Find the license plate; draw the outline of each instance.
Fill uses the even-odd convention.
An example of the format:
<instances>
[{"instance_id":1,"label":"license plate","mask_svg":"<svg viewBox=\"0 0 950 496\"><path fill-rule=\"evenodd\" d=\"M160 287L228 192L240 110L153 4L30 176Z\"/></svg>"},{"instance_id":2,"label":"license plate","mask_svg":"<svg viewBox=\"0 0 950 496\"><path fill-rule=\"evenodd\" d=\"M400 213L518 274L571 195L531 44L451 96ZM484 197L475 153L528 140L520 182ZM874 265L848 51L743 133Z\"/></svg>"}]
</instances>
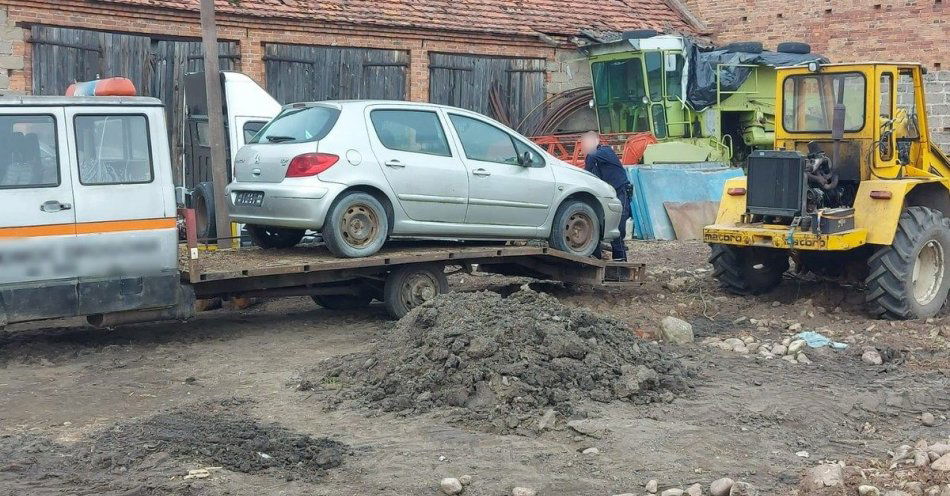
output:
<instances>
[{"instance_id":1,"label":"license plate","mask_svg":"<svg viewBox=\"0 0 950 496\"><path fill-rule=\"evenodd\" d=\"M264 197L264 192L246 191L240 191L236 193L235 204L243 206L254 206L259 207L262 205Z\"/></svg>"}]
</instances>

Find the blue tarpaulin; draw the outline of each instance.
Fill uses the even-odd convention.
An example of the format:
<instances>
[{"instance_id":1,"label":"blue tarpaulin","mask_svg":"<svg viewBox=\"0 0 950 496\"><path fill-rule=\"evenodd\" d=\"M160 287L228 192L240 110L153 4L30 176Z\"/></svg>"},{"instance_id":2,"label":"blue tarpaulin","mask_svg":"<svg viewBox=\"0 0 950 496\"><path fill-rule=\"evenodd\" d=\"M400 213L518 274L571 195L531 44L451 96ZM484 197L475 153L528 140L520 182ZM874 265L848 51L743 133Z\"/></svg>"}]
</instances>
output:
<instances>
[{"instance_id":1,"label":"blue tarpaulin","mask_svg":"<svg viewBox=\"0 0 950 496\"><path fill-rule=\"evenodd\" d=\"M639 239L651 239L670 240L677 238L663 203L716 202L720 200L726 180L744 175L743 169L726 166L722 163L703 162L705 163L643 165L627 168L627 172L634 189L631 206L635 237Z\"/></svg>"}]
</instances>

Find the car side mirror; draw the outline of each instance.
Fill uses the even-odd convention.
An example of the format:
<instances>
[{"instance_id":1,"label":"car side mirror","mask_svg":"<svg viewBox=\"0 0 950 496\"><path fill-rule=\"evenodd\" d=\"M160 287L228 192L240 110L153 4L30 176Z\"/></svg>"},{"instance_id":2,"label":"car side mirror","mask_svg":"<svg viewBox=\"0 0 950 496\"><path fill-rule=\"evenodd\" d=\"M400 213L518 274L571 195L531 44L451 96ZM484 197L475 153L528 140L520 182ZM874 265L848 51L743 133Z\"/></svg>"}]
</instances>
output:
<instances>
[{"instance_id":1,"label":"car side mirror","mask_svg":"<svg viewBox=\"0 0 950 496\"><path fill-rule=\"evenodd\" d=\"M842 104L835 104L833 109L832 130L832 140L842 140L844 137L845 119L846 107Z\"/></svg>"},{"instance_id":2,"label":"car side mirror","mask_svg":"<svg viewBox=\"0 0 950 496\"><path fill-rule=\"evenodd\" d=\"M531 167L534 162L530 152L529 151L525 151L520 158L519 164L524 167Z\"/></svg>"}]
</instances>

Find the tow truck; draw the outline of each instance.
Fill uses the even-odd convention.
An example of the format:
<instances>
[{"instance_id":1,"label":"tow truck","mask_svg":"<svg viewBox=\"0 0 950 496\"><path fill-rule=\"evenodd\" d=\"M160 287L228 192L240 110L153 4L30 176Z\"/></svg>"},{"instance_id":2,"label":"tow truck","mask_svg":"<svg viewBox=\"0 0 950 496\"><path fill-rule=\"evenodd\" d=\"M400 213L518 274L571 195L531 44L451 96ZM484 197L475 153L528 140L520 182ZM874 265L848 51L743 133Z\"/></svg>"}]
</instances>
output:
<instances>
[{"instance_id":1,"label":"tow truck","mask_svg":"<svg viewBox=\"0 0 950 496\"><path fill-rule=\"evenodd\" d=\"M644 264L608 262L573 256L540 244L479 245L431 241L390 246L373 257L348 260L333 258L322 246L310 245L275 251L256 249L202 250L195 208L185 208L176 190L164 107L159 99L136 96L113 96L92 91L95 96L45 97L0 97L0 205L0 315L0 328L13 323L83 316L94 326L107 327L138 322L187 319L195 316L197 299L306 296L330 309L357 309L380 299L392 316L397 318L448 290L446 268L539 278L588 285L638 285L642 279ZM230 130L243 129L239 113L222 110ZM242 144L236 131L227 137L233 151Z\"/></svg>"}]
</instances>

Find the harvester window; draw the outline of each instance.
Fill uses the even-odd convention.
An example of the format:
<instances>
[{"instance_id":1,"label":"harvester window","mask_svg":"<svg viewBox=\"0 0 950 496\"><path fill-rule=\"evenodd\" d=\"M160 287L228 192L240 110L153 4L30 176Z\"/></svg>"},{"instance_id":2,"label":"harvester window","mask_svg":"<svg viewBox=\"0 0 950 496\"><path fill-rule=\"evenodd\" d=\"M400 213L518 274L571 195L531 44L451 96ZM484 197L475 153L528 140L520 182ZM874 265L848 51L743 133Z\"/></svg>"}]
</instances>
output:
<instances>
[{"instance_id":1,"label":"harvester window","mask_svg":"<svg viewBox=\"0 0 950 496\"><path fill-rule=\"evenodd\" d=\"M682 82L685 60L681 53L667 53L666 82L666 95L668 99L673 100L683 99L682 90Z\"/></svg>"},{"instance_id":2,"label":"harvester window","mask_svg":"<svg viewBox=\"0 0 950 496\"><path fill-rule=\"evenodd\" d=\"M50 115L5 115L0 117L0 189L55 187L60 184L58 146L55 119Z\"/></svg>"},{"instance_id":3,"label":"harvester window","mask_svg":"<svg viewBox=\"0 0 950 496\"><path fill-rule=\"evenodd\" d=\"M646 88L642 62L638 57L628 59L592 63L592 71L596 107L601 132L605 133L649 131L648 106L646 95Z\"/></svg>"},{"instance_id":4,"label":"harvester window","mask_svg":"<svg viewBox=\"0 0 950 496\"><path fill-rule=\"evenodd\" d=\"M650 95L650 100L654 102L661 101L663 93L662 89L664 68L664 61L661 52L649 52L645 54L645 61L647 72L647 77Z\"/></svg>"},{"instance_id":5,"label":"harvester window","mask_svg":"<svg viewBox=\"0 0 950 496\"><path fill-rule=\"evenodd\" d=\"M80 115L75 118L75 127L80 184L87 185L134 184L151 182L153 178L149 133L146 116L141 115Z\"/></svg>"},{"instance_id":6,"label":"harvester window","mask_svg":"<svg viewBox=\"0 0 950 496\"><path fill-rule=\"evenodd\" d=\"M865 114L866 81L861 73L829 73L790 76L785 79L783 86L783 126L787 132L831 133L834 105L839 102L845 104L845 132L857 132L864 128Z\"/></svg>"}]
</instances>

